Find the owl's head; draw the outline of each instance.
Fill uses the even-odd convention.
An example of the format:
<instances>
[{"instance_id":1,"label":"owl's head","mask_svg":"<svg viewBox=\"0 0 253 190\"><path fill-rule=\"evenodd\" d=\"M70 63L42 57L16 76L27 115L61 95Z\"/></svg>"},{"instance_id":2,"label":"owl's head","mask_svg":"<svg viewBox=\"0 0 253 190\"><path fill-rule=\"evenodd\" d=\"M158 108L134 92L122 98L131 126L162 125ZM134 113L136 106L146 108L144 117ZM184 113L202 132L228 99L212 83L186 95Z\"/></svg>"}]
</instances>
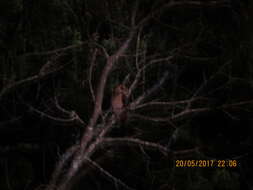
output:
<instances>
[{"instance_id":1,"label":"owl's head","mask_svg":"<svg viewBox=\"0 0 253 190\"><path fill-rule=\"evenodd\" d=\"M125 85L121 84L119 85L115 88L115 94L122 94L126 96L127 96L128 92L128 90Z\"/></svg>"}]
</instances>

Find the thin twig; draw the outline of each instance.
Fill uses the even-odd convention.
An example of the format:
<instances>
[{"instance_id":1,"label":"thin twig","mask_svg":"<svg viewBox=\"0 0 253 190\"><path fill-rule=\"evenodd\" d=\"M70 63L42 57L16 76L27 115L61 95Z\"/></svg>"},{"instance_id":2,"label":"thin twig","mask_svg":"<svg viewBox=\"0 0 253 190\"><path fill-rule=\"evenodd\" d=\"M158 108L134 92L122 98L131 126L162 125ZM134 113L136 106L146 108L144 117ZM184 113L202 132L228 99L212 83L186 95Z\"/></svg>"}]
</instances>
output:
<instances>
[{"instance_id":1,"label":"thin twig","mask_svg":"<svg viewBox=\"0 0 253 190\"><path fill-rule=\"evenodd\" d=\"M95 102L95 96L92 84L92 77L93 69L95 64L97 53L97 49L95 49L94 53L93 53L89 69L89 73L88 77L89 87L93 102Z\"/></svg>"}]
</instances>

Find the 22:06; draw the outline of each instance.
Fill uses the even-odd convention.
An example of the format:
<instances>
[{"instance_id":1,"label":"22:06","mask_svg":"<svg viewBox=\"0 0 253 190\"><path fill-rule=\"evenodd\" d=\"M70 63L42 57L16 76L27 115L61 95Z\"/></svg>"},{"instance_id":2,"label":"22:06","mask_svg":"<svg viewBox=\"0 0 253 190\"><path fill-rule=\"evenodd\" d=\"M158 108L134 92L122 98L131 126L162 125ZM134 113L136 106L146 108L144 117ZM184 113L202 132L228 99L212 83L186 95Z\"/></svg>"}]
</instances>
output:
<instances>
[{"instance_id":1,"label":"22:06","mask_svg":"<svg viewBox=\"0 0 253 190\"><path fill-rule=\"evenodd\" d=\"M230 168L234 167L237 167L238 163L237 164L237 160L217 160L217 167L223 168L224 167L232 167Z\"/></svg>"}]
</instances>

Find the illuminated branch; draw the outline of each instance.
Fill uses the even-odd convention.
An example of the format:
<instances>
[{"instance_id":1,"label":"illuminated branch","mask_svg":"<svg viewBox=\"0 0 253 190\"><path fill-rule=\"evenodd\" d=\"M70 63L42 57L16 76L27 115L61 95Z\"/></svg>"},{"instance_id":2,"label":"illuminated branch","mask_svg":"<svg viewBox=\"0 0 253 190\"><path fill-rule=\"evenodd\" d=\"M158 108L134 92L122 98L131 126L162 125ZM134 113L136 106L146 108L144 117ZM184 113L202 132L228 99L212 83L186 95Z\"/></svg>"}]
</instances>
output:
<instances>
[{"instance_id":1,"label":"illuminated branch","mask_svg":"<svg viewBox=\"0 0 253 190\"><path fill-rule=\"evenodd\" d=\"M170 56L168 56L164 58L158 58L150 60L149 62L140 68L137 68L137 75L136 73L135 78L134 80L129 88L128 98L129 96L130 98L130 96L135 89L137 88L138 84L139 81L141 77L143 72L145 72L145 70L149 67L154 65L152 64L156 64L164 61L169 61L175 56L168 55Z\"/></svg>"},{"instance_id":2,"label":"illuminated branch","mask_svg":"<svg viewBox=\"0 0 253 190\"><path fill-rule=\"evenodd\" d=\"M57 124L66 125L77 123L77 124L81 124L81 127L84 123L84 122L78 115L75 111L71 111L69 115L69 118L65 119L67 118L61 118L50 115L35 108L31 106L29 106L30 111L35 113L39 115L40 117L45 118L57 123Z\"/></svg>"},{"instance_id":3,"label":"illuminated branch","mask_svg":"<svg viewBox=\"0 0 253 190\"><path fill-rule=\"evenodd\" d=\"M67 64L62 64L64 65L59 64L56 66L54 67L48 66L54 64L54 62L50 61L49 61L43 65L42 66L38 74L28 77L24 79L19 80L7 85L8 86L3 87L1 91L0 92L0 101L4 95L12 91L12 90L16 90L19 88L24 86L25 85L33 83L38 81L44 79L50 75L59 71L65 67L66 65ZM61 56L57 56L58 59ZM56 61L55 59L54 61Z\"/></svg>"},{"instance_id":4,"label":"illuminated branch","mask_svg":"<svg viewBox=\"0 0 253 190\"><path fill-rule=\"evenodd\" d=\"M135 109L143 100L147 98L161 87L164 83L168 76L168 71L166 71L158 82L150 88L135 100L131 103L129 107L130 107L131 110Z\"/></svg>"},{"instance_id":5,"label":"illuminated branch","mask_svg":"<svg viewBox=\"0 0 253 190\"><path fill-rule=\"evenodd\" d=\"M130 190L134 190L134 189L125 184L125 183L118 178L117 178L111 174L106 170L101 167L100 165L93 161L87 158L86 159L90 165L96 169L102 173L100 174L102 174L114 183L114 184L122 186L125 189Z\"/></svg>"},{"instance_id":6,"label":"illuminated branch","mask_svg":"<svg viewBox=\"0 0 253 190\"><path fill-rule=\"evenodd\" d=\"M156 15L157 15L165 10L171 9L171 8L187 6L198 7L220 7L229 6L230 2L231 1L226 0L208 1L209 2L204 1L200 1L182 0L174 1L176 0L169 0L168 3L166 3L162 5L158 5L157 8L150 13L149 14L149 15L145 17L141 20L139 22L137 26L141 26L145 24L147 22L153 17Z\"/></svg>"},{"instance_id":7,"label":"illuminated branch","mask_svg":"<svg viewBox=\"0 0 253 190\"><path fill-rule=\"evenodd\" d=\"M46 188L46 190L52 190L57 188L57 185L59 178L63 171L64 167L66 167L66 165L72 158L76 152L79 148L79 146L75 145L67 149L63 155L62 155L55 168L49 184Z\"/></svg>"},{"instance_id":8,"label":"illuminated branch","mask_svg":"<svg viewBox=\"0 0 253 190\"><path fill-rule=\"evenodd\" d=\"M184 100L174 101L165 102L157 101L152 101L145 103L139 105L134 108L136 109L143 108L149 106L155 105L162 106L174 106L188 104L190 102L198 101L199 100L205 99L207 98L196 97L196 98Z\"/></svg>"},{"instance_id":9,"label":"illuminated branch","mask_svg":"<svg viewBox=\"0 0 253 190\"><path fill-rule=\"evenodd\" d=\"M101 110L104 95L104 91L107 80L110 73L113 67L121 56L124 54L128 47L133 37L134 33L134 31L132 31L129 36L128 38L116 52L111 56L107 59L107 62L102 72L100 80L97 88L95 102L94 110L91 118L82 138L81 144L82 150L83 151L84 151L88 142L92 139L93 133L93 129L101 113L102 109Z\"/></svg>"},{"instance_id":10,"label":"illuminated branch","mask_svg":"<svg viewBox=\"0 0 253 190\"><path fill-rule=\"evenodd\" d=\"M143 146L147 148L155 149L159 151L166 156L172 152L168 149L168 148L157 143L150 142L148 141L144 141L139 139L127 137L123 138L107 138L103 139L102 143L105 145L107 144L110 145L126 145L130 144L134 145Z\"/></svg>"},{"instance_id":11,"label":"illuminated branch","mask_svg":"<svg viewBox=\"0 0 253 190\"><path fill-rule=\"evenodd\" d=\"M64 181L60 188L61 189L66 189L70 180L74 177L79 169L80 169L84 162L83 163L84 158L88 158L89 154L95 151L97 144L99 144L99 139L93 143L89 146L88 145L93 138L96 130L95 131L95 126L99 117L102 113L102 105L104 96L104 92L107 80L112 69L115 65L120 57L123 55L128 48L131 41L134 35L135 31L131 31L129 36L126 40L114 54L108 57L106 64L103 69L101 75L98 85L96 93L94 109L93 113L87 126L85 131L84 132L82 137L79 151L76 154L71 164L69 169L64 178ZM112 121L107 125L106 130L101 131L101 136L105 135L106 132L111 128L113 121Z\"/></svg>"},{"instance_id":12,"label":"illuminated branch","mask_svg":"<svg viewBox=\"0 0 253 190\"><path fill-rule=\"evenodd\" d=\"M92 84L92 77L93 69L95 64L97 53L97 49L95 49L94 53L93 53L89 69L88 82L89 80L89 87L93 102L95 102L95 97L94 90Z\"/></svg>"},{"instance_id":13,"label":"illuminated branch","mask_svg":"<svg viewBox=\"0 0 253 190\"><path fill-rule=\"evenodd\" d=\"M87 42L80 42L79 44L71 45L61 48L59 48L52 50L41 52L37 52L27 53L20 56L24 57L23 56L25 57L32 56L45 56L55 54L64 52L70 50L81 47L82 46L85 44L87 44Z\"/></svg>"}]
</instances>

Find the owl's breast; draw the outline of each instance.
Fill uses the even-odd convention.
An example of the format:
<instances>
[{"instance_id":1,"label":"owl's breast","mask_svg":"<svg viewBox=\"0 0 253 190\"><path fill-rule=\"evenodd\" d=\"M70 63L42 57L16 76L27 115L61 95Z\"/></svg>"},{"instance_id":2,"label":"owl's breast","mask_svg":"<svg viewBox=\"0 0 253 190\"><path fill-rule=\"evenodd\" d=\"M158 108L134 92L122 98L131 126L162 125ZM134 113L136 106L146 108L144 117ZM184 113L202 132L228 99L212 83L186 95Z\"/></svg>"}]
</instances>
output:
<instances>
[{"instance_id":1,"label":"owl's breast","mask_svg":"<svg viewBox=\"0 0 253 190\"><path fill-rule=\"evenodd\" d=\"M122 96L120 95L113 97L112 101L112 105L113 109L120 109L124 107L123 101L122 100Z\"/></svg>"}]
</instances>

